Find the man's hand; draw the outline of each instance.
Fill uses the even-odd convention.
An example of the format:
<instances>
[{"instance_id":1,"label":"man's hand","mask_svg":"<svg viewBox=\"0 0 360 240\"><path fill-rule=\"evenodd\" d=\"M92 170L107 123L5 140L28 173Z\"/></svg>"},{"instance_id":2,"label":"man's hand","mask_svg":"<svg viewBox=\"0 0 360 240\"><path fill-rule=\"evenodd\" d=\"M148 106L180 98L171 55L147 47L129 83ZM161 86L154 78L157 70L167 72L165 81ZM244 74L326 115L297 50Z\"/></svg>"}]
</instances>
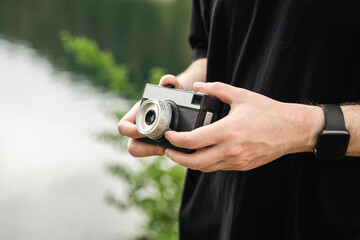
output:
<instances>
[{"instance_id":1,"label":"man's hand","mask_svg":"<svg viewBox=\"0 0 360 240\"><path fill-rule=\"evenodd\" d=\"M194 89L211 95L230 105L231 109L227 116L209 125L198 128L190 132L181 132L169 131L165 133L165 137L175 146L192 149L199 149L194 153L190 155L166 148L165 155L179 164L189 168L206 172L221 170L249 170L268 163L286 154L298 152L312 151L319 133L323 127L324 117L320 107L297 104L282 103L253 92L221 83L194 83Z\"/></svg>"},{"instance_id":2,"label":"man's hand","mask_svg":"<svg viewBox=\"0 0 360 240\"><path fill-rule=\"evenodd\" d=\"M128 142L128 146L127 147L128 151L132 156L137 157L144 157L158 155L164 155L165 149L159 146L154 145L138 141L137 138L141 138L146 137L139 133L134 122L135 122L136 114L140 105L140 102L137 102L127 114L119 121L118 126L119 133L124 136L126 136L130 138ZM171 75L164 75L160 81L159 85L164 86L168 84L172 84L178 89L183 89L182 85L177 79L177 78Z\"/></svg>"}]
</instances>

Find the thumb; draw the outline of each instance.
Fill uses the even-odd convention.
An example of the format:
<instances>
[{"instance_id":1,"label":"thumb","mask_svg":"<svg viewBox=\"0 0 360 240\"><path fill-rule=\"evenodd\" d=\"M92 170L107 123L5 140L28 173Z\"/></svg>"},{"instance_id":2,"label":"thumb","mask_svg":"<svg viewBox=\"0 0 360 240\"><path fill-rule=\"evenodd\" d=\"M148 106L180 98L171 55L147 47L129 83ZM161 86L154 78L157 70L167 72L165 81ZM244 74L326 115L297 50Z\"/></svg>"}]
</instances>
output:
<instances>
[{"instance_id":1,"label":"thumb","mask_svg":"<svg viewBox=\"0 0 360 240\"><path fill-rule=\"evenodd\" d=\"M180 83L176 77L172 75L171 75L167 74L169 75L164 75L160 80L159 85L161 86L165 86L169 84L174 85L175 87L175 89L183 89L182 85Z\"/></svg>"},{"instance_id":2,"label":"thumb","mask_svg":"<svg viewBox=\"0 0 360 240\"><path fill-rule=\"evenodd\" d=\"M196 82L195 81L194 86L195 91L197 91L205 93L209 95L217 98L223 102L228 104L230 105L236 100L240 97L239 90L238 92L239 89L228 84L223 83L219 82L205 83L200 82Z\"/></svg>"}]
</instances>

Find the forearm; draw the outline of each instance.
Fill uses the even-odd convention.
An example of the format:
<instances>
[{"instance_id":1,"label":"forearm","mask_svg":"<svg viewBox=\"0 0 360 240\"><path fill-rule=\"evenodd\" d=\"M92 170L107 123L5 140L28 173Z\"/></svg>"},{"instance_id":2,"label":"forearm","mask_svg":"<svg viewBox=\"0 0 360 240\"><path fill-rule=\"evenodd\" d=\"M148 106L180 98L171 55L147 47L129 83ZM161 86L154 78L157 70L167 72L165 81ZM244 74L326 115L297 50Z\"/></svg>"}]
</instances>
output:
<instances>
[{"instance_id":1,"label":"forearm","mask_svg":"<svg viewBox=\"0 0 360 240\"><path fill-rule=\"evenodd\" d=\"M196 82L205 82L206 80L206 76L207 60L206 58L202 58L195 61L183 72L177 76L178 81L179 81L184 88L184 89L189 90L193 90L193 83Z\"/></svg>"}]
</instances>

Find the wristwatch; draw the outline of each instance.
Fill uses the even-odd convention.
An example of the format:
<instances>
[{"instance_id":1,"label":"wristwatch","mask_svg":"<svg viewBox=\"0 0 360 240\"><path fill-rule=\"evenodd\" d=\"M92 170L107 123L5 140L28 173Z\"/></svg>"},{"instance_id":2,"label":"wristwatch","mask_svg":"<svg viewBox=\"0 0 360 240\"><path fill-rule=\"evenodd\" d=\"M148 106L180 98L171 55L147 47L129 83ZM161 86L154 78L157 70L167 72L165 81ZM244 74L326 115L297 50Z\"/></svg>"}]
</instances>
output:
<instances>
[{"instance_id":1,"label":"wristwatch","mask_svg":"<svg viewBox=\"0 0 360 240\"><path fill-rule=\"evenodd\" d=\"M323 104L319 106L321 106L324 112L325 116L325 127L321 132L318 137L317 143L314 149L314 153L316 158L324 160L340 160L345 157L350 138L350 135L345 126L344 117L341 109L339 105L335 104Z\"/></svg>"}]
</instances>

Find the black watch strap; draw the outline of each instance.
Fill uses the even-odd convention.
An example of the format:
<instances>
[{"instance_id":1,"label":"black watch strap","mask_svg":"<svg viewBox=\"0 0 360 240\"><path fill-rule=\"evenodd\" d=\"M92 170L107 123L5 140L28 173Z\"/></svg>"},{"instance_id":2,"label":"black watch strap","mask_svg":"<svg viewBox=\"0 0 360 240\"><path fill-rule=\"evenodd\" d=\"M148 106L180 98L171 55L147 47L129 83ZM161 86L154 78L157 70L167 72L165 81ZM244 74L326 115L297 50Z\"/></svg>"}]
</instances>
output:
<instances>
[{"instance_id":1,"label":"black watch strap","mask_svg":"<svg viewBox=\"0 0 360 240\"><path fill-rule=\"evenodd\" d=\"M325 118L325 126L321 133L319 134L317 143L314 149L314 154L318 159L327 160L339 160L345 157L348 145L350 139L350 135L346 128L343 114L341 109L339 105L335 104L323 104L319 106L321 106L324 112Z\"/></svg>"},{"instance_id":2,"label":"black watch strap","mask_svg":"<svg viewBox=\"0 0 360 240\"><path fill-rule=\"evenodd\" d=\"M339 105L337 104L323 104L319 105L321 106L324 112L325 116L325 128L323 129L332 130L342 130L347 131L345 126L344 117L341 109Z\"/></svg>"}]
</instances>

